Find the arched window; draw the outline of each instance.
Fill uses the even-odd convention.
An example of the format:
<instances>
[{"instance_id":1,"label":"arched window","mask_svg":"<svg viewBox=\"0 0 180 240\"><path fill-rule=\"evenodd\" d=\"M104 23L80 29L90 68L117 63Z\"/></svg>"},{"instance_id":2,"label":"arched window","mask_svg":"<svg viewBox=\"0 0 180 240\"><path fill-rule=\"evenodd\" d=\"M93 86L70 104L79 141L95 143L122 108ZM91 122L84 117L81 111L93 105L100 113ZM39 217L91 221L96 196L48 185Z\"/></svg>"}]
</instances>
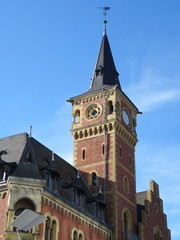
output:
<instances>
[{"instance_id":1,"label":"arched window","mask_svg":"<svg viewBox=\"0 0 180 240\"><path fill-rule=\"evenodd\" d=\"M98 132L96 126L94 129L94 134L96 135Z\"/></svg>"},{"instance_id":2,"label":"arched window","mask_svg":"<svg viewBox=\"0 0 180 240\"><path fill-rule=\"evenodd\" d=\"M90 175L92 176L91 180L92 178L92 184L90 185L94 186L97 185L97 176L95 172L94 172Z\"/></svg>"},{"instance_id":3,"label":"arched window","mask_svg":"<svg viewBox=\"0 0 180 240\"><path fill-rule=\"evenodd\" d=\"M14 207L15 213L15 217L19 216L25 209L29 209L33 211L35 211L35 206L33 202L29 199L25 198L22 199L18 200L20 201L17 201Z\"/></svg>"},{"instance_id":4,"label":"arched window","mask_svg":"<svg viewBox=\"0 0 180 240\"><path fill-rule=\"evenodd\" d=\"M154 233L154 240L157 240L157 235L158 234Z\"/></svg>"},{"instance_id":5,"label":"arched window","mask_svg":"<svg viewBox=\"0 0 180 240\"><path fill-rule=\"evenodd\" d=\"M22 213L25 209L29 209L33 211L37 210L35 208L35 207L34 203L29 199L27 198L22 198L24 199L20 199L19 202L18 200L14 206L14 219ZM15 227L14 229L13 227L13 231L16 231Z\"/></svg>"},{"instance_id":6,"label":"arched window","mask_svg":"<svg viewBox=\"0 0 180 240\"><path fill-rule=\"evenodd\" d=\"M113 112L113 106L112 101L108 101L108 114L112 114Z\"/></svg>"},{"instance_id":7,"label":"arched window","mask_svg":"<svg viewBox=\"0 0 180 240\"><path fill-rule=\"evenodd\" d=\"M87 137L88 137L88 133L86 129L84 132L84 136Z\"/></svg>"},{"instance_id":8,"label":"arched window","mask_svg":"<svg viewBox=\"0 0 180 240\"><path fill-rule=\"evenodd\" d=\"M100 135L103 131L102 126L100 126L99 129L99 130Z\"/></svg>"},{"instance_id":9,"label":"arched window","mask_svg":"<svg viewBox=\"0 0 180 240\"><path fill-rule=\"evenodd\" d=\"M74 116L74 122L75 124L80 122L80 110L76 110Z\"/></svg>"},{"instance_id":10,"label":"arched window","mask_svg":"<svg viewBox=\"0 0 180 240\"><path fill-rule=\"evenodd\" d=\"M125 175L124 180L124 192L125 190L128 194L129 190L129 182L127 177Z\"/></svg>"},{"instance_id":11,"label":"arched window","mask_svg":"<svg viewBox=\"0 0 180 240\"><path fill-rule=\"evenodd\" d=\"M55 220L52 221L51 235L50 240L56 240L57 228L57 224Z\"/></svg>"},{"instance_id":12,"label":"arched window","mask_svg":"<svg viewBox=\"0 0 180 240\"><path fill-rule=\"evenodd\" d=\"M113 129L113 127L111 123L109 125L109 131L112 131Z\"/></svg>"},{"instance_id":13,"label":"arched window","mask_svg":"<svg viewBox=\"0 0 180 240\"><path fill-rule=\"evenodd\" d=\"M128 235L128 217L126 211L124 214L123 224L124 222L124 229L125 239L127 239Z\"/></svg>"},{"instance_id":14,"label":"arched window","mask_svg":"<svg viewBox=\"0 0 180 240\"><path fill-rule=\"evenodd\" d=\"M14 207L15 211L16 210L20 208L22 208L22 205L24 209L29 209L35 211L35 206L33 202L31 202L33 201L27 198L23 198L18 201L16 203Z\"/></svg>"},{"instance_id":15,"label":"arched window","mask_svg":"<svg viewBox=\"0 0 180 240\"><path fill-rule=\"evenodd\" d=\"M81 130L79 134L80 138L83 138L83 132Z\"/></svg>"},{"instance_id":16,"label":"arched window","mask_svg":"<svg viewBox=\"0 0 180 240\"><path fill-rule=\"evenodd\" d=\"M78 235L77 231L74 231L73 236L73 240L78 240Z\"/></svg>"},{"instance_id":17,"label":"arched window","mask_svg":"<svg viewBox=\"0 0 180 240\"><path fill-rule=\"evenodd\" d=\"M92 136L93 134L93 133L92 129L89 129L89 135Z\"/></svg>"},{"instance_id":18,"label":"arched window","mask_svg":"<svg viewBox=\"0 0 180 240\"><path fill-rule=\"evenodd\" d=\"M51 218L47 217L45 228L45 240L50 240L51 231L50 230L50 219Z\"/></svg>"},{"instance_id":19,"label":"arched window","mask_svg":"<svg viewBox=\"0 0 180 240\"><path fill-rule=\"evenodd\" d=\"M79 235L79 240L83 240L83 237L81 233Z\"/></svg>"},{"instance_id":20,"label":"arched window","mask_svg":"<svg viewBox=\"0 0 180 240\"><path fill-rule=\"evenodd\" d=\"M130 216L127 210L123 213L123 232L124 238L122 239L127 240L129 239L128 236L129 231L131 231L131 221Z\"/></svg>"},{"instance_id":21,"label":"arched window","mask_svg":"<svg viewBox=\"0 0 180 240\"><path fill-rule=\"evenodd\" d=\"M57 240L58 225L56 220L54 219L50 216L48 216L46 221L45 224L44 240Z\"/></svg>"}]
</instances>

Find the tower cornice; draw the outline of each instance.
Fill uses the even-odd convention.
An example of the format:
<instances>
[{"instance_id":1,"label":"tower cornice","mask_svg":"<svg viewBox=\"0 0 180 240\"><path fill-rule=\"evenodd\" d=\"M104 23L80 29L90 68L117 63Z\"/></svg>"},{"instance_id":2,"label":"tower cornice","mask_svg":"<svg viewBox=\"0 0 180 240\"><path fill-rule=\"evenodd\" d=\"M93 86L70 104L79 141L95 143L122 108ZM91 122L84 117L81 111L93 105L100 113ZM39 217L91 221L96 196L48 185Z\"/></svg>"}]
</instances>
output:
<instances>
[{"instance_id":1,"label":"tower cornice","mask_svg":"<svg viewBox=\"0 0 180 240\"><path fill-rule=\"evenodd\" d=\"M109 96L114 95L115 92L118 92L121 97L122 95L122 97L126 102L130 103L131 107L135 110L137 114L141 114L141 113L135 105L127 96L122 90L118 88L118 85L116 85L116 86L99 90L92 92L85 92L85 93L71 98L67 100L67 102L71 102L73 107L73 105L78 105L82 103L88 102L102 98L107 97L111 97Z\"/></svg>"}]
</instances>

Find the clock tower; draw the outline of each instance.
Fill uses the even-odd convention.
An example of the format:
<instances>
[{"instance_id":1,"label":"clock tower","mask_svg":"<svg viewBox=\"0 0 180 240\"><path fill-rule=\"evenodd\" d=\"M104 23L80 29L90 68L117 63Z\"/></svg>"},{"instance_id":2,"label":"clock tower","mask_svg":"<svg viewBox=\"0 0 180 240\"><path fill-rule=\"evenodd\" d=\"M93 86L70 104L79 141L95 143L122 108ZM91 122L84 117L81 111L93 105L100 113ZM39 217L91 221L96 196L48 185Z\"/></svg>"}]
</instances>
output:
<instances>
[{"instance_id":1,"label":"clock tower","mask_svg":"<svg viewBox=\"0 0 180 240\"><path fill-rule=\"evenodd\" d=\"M136 129L136 116L139 112L137 108L122 90L119 79L119 75L116 69L110 47L106 31L104 32L100 48L91 83L90 89L84 93L68 100L72 105L72 109L73 121L71 129L74 141L74 166L79 169L90 187L94 195L97 196L97 202L100 198L99 197L101 194L101 201L105 203L107 208L105 219L113 226L113 240L136 239L137 228L136 211L136 190L135 167L135 146L137 142Z\"/></svg>"}]
</instances>

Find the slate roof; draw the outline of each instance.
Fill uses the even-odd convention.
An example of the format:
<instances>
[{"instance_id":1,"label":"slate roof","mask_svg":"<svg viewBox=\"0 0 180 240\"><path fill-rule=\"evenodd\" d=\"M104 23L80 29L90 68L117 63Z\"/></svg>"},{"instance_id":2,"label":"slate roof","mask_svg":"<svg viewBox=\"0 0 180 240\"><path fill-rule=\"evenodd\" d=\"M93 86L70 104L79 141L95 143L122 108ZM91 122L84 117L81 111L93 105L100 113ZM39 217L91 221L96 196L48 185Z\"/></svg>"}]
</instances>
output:
<instances>
[{"instance_id":1,"label":"slate roof","mask_svg":"<svg viewBox=\"0 0 180 240\"><path fill-rule=\"evenodd\" d=\"M105 220L100 217L95 215L95 203L97 203L105 208L106 206L102 198L103 197L94 197L90 189L79 171L59 156L55 154L49 149L32 137L31 137L26 133L23 133L0 139L0 181L3 182L7 180L2 179L2 172L6 172L7 177L12 176L21 178L38 179L47 180L47 184L44 188L44 190L59 198L72 206L76 208L81 212L91 217L102 224L110 228L105 221ZM82 194L86 196L86 206L84 207L80 206L79 203L74 202L73 193L75 189L76 194ZM56 178L59 182L58 189L54 189L49 183L49 177L46 176L50 176L51 180Z\"/></svg>"},{"instance_id":2,"label":"slate roof","mask_svg":"<svg viewBox=\"0 0 180 240\"><path fill-rule=\"evenodd\" d=\"M119 74L116 69L115 65L110 46L106 32L104 32L99 51L97 60L91 81L91 85L89 90L80 95L73 97L66 101L71 102L75 99L81 97L79 96L84 96L97 92L108 89L113 88L116 86L121 90L121 88L118 76L119 76Z\"/></svg>"},{"instance_id":3,"label":"slate roof","mask_svg":"<svg viewBox=\"0 0 180 240\"><path fill-rule=\"evenodd\" d=\"M0 139L0 151L5 151L8 153L0 156L0 164L5 163L9 164L10 163L16 163L16 167L17 166L11 175L18 177L41 179L43 178L41 172L45 169L57 175L61 179L63 186L72 186L76 187L78 180L78 188L80 184L85 191L89 195L91 195L90 191L80 173L77 181L78 170L60 157L54 153L54 159L52 162L52 151L39 142L35 138L29 137L27 133L23 133Z\"/></svg>"},{"instance_id":4,"label":"slate roof","mask_svg":"<svg viewBox=\"0 0 180 240\"><path fill-rule=\"evenodd\" d=\"M93 75L91 83L91 88L87 91L90 92L113 86L117 85L120 89L120 85L119 81L118 76L119 75L116 69L112 54L110 46L106 32L105 32L103 36L99 52Z\"/></svg>"},{"instance_id":5,"label":"slate roof","mask_svg":"<svg viewBox=\"0 0 180 240\"><path fill-rule=\"evenodd\" d=\"M25 133L21 133L23 134L19 134L7 137L0 139L0 151L5 151L8 153L3 155L2 154L1 159L4 161L8 163L10 163L14 162L18 164L20 160L21 156L27 141L27 134Z\"/></svg>"},{"instance_id":6,"label":"slate roof","mask_svg":"<svg viewBox=\"0 0 180 240\"><path fill-rule=\"evenodd\" d=\"M107 35L105 31L102 39L100 49L99 51L97 60L91 81L91 85L89 90L80 95L71 98L66 101L71 102L75 101L74 100L84 96L105 90L106 90L117 87L120 91L131 103L136 109L138 113L141 113L138 109L122 90L120 84L119 77L118 79L119 74L116 69L115 65L110 46Z\"/></svg>"}]
</instances>

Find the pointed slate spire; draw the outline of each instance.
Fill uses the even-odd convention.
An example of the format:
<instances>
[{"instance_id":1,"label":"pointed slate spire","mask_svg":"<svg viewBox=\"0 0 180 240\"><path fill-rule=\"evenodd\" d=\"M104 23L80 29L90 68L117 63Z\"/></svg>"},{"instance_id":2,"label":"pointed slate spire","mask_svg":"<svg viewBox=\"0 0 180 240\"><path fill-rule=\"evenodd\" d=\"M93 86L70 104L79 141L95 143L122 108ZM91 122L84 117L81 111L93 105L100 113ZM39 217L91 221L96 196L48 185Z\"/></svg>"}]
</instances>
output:
<instances>
[{"instance_id":1,"label":"pointed slate spire","mask_svg":"<svg viewBox=\"0 0 180 240\"><path fill-rule=\"evenodd\" d=\"M90 91L94 91L117 85L119 88L120 90L120 85L118 77L119 74L118 73L115 66L111 50L107 35L106 34L106 24L105 27L101 44L97 60L91 83L91 86L88 92Z\"/></svg>"},{"instance_id":2,"label":"pointed slate spire","mask_svg":"<svg viewBox=\"0 0 180 240\"><path fill-rule=\"evenodd\" d=\"M34 148L32 141L32 138L28 138L23 152L21 158L17 167L13 173L12 176L19 177L27 178L42 179L42 177L39 171L36 154Z\"/></svg>"}]
</instances>

